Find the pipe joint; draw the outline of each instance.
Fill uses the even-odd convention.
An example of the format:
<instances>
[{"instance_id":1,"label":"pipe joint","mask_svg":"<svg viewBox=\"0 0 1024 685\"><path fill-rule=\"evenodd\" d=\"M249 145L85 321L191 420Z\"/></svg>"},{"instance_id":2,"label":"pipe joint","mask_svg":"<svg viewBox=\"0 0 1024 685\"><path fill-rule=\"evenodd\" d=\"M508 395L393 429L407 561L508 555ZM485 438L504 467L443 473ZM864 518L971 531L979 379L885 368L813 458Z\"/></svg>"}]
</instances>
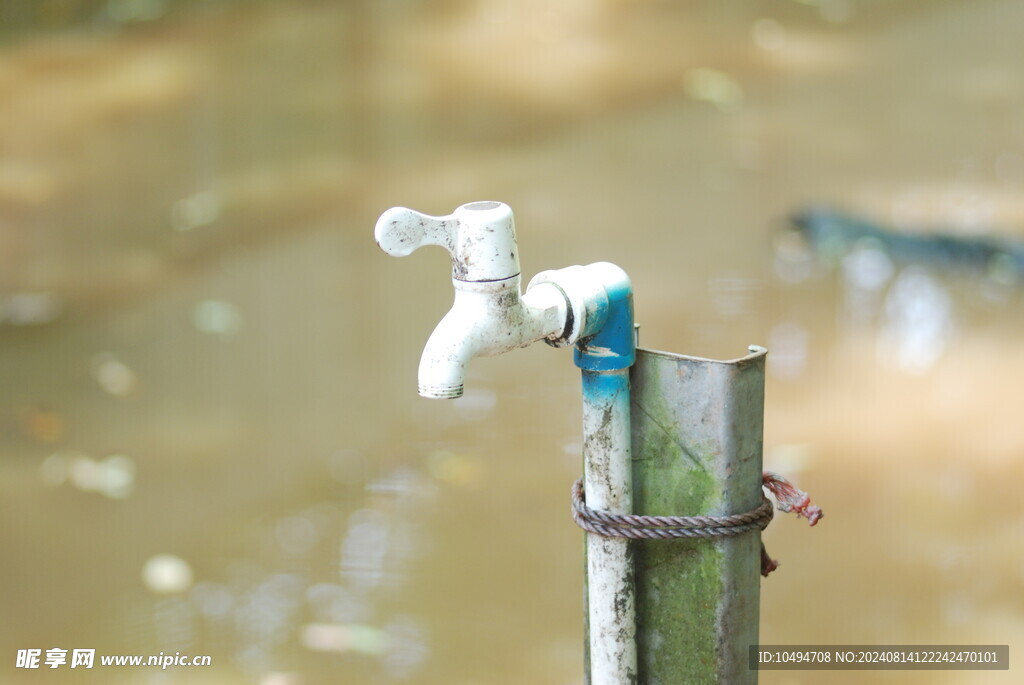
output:
<instances>
[{"instance_id":1,"label":"pipe joint","mask_svg":"<svg viewBox=\"0 0 1024 685\"><path fill-rule=\"evenodd\" d=\"M576 345L574 361L579 368L600 371L628 368L635 361L635 337L633 327L632 285L628 275L618 266L604 261L584 266L573 266L557 270L540 272L531 281L531 287L541 283L551 283L563 292L570 306L568 322L564 334L548 343L557 346Z\"/></svg>"}]
</instances>

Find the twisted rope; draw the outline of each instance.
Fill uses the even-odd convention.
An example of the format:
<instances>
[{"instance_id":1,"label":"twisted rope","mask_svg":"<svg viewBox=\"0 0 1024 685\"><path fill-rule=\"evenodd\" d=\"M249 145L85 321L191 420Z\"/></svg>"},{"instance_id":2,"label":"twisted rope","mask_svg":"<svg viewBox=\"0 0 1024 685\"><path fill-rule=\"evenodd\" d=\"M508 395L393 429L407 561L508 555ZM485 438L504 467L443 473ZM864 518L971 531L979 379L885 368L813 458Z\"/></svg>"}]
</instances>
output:
<instances>
[{"instance_id":1,"label":"twisted rope","mask_svg":"<svg viewBox=\"0 0 1024 685\"><path fill-rule=\"evenodd\" d=\"M606 537L634 539L690 539L730 537L756 530L764 530L773 519L775 508L762 491L762 503L753 510L739 514L720 516L701 515L697 516L674 516L622 515L589 508L586 503L582 476L572 486L572 514L574 522L585 531ZM799 517L805 517L812 527L823 515L821 508L810 505L810 497L779 475L765 471L762 484L776 497L780 511L795 513ZM762 543L761 548L761 575L766 576L778 567L779 563L771 558Z\"/></svg>"},{"instance_id":2,"label":"twisted rope","mask_svg":"<svg viewBox=\"0 0 1024 685\"><path fill-rule=\"evenodd\" d=\"M668 516L620 515L590 508L586 505L582 477L574 483L572 490L573 519L577 525L585 531L608 537L615 537L635 539L707 538L735 536L752 530L763 530L773 518L774 513L772 503L762 494L762 504L753 510L741 514L722 516Z\"/></svg>"}]
</instances>

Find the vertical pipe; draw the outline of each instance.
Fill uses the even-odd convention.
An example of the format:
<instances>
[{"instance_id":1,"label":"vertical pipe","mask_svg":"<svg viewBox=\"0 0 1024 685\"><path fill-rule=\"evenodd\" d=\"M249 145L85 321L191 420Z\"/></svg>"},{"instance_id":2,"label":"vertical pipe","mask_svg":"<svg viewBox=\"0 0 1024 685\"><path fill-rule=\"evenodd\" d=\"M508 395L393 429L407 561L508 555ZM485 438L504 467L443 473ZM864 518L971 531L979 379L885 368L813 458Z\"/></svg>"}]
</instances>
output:
<instances>
[{"instance_id":1,"label":"vertical pipe","mask_svg":"<svg viewBox=\"0 0 1024 685\"><path fill-rule=\"evenodd\" d=\"M624 685L636 682L635 599L632 555L628 540L587 534L587 562L590 680L591 685ZM588 506L617 514L632 514L632 495L629 374L628 368L606 371L582 371L584 448L584 483Z\"/></svg>"},{"instance_id":2,"label":"vertical pipe","mask_svg":"<svg viewBox=\"0 0 1024 685\"><path fill-rule=\"evenodd\" d=\"M631 281L621 268L607 263L597 263L586 267L598 277L608 300L588 311L587 332L593 334L582 339L574 352L574 362L582 370L584 451L584 484L588 506L618 514L632 514L631 416L629 367L635 362L635 337ZM587 554L588 684L593 685L629 685L637 683L635 601L632 548L627 540L607 538L587 533Z\"/></svg>"}]
</instances>

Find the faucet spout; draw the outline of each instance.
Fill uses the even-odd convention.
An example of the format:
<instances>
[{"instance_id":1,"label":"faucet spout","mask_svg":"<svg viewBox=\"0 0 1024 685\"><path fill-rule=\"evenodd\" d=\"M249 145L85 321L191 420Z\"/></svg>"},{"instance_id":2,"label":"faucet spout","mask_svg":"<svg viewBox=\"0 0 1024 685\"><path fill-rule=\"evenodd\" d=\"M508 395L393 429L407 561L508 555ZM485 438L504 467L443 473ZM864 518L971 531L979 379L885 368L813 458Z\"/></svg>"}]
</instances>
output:
<instances>
[{"instance_id":1,"label":"faucet spout","mask_svg":"<svg viewBox=\"0 0 1024 685\"><path fill-rule=\"evenodd\" d=\"M473 337L459 334L459 330L465 331L460 322L461 317L453 315L450 311L438 325L428 340L421 357L418 373L418 393L423 397L433 399L454 399L462 396L464 392L465 370L469 360L477 355Z\"/></svg>"},{"instance_id":2,"label":"faucet spout","mask_svg":"<svg viewBox=\"0 0 1024 685\"><path fill-rule=\"evenodd\" d=\"M520 275L498 281L470 282L453 279L455 290L455 303L432 333L424 349L418 371L418 388L420 396L437 399L453 399L463 395L466 365L475 357L497 355L545 338L555 339L563 333L568 311L567 301L560 289L549 283L532 286L525 294L520 295Z\"/></svg>"}]
</instances>

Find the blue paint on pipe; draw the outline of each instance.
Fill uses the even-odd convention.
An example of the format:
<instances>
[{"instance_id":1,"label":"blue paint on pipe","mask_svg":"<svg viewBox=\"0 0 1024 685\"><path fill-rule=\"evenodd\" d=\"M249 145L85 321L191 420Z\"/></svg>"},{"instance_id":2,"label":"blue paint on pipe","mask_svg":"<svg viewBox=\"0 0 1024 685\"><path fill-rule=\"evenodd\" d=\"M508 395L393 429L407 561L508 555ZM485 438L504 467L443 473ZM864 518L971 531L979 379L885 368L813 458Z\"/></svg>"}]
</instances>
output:
<instances>
[{"instance_id":1,"label":"blue paint on pipe","mask_svg":"<svg viewBox=\"0 0 1024 685\"><path fill-rule=\"evenodd\" d=\"M608 371L595 371L583 369L582 374L582 390L585 402L591 405L612 405L616 399L623 397L628 402L630 388L628 366L627 368Z\"/></svg>"},{"instance_id":2,"label":"blue paint on pipe","mask_svg":"<svg viewBox=\"0 0 1024 685\"><path fill-rule=\"evenodd\" d=\"M635 344L633 298L631 281L622 269L611 264L596 264L591 267L601 267L605 273L603 286L607 295L607 307L600 306L588 314L588 319L595 322L596 332L578 342L574 353L574 363L583 370L603 371L629 368L635 362ZM588 320L588 328L592 327Z\"/></svg>"}]
</instances>

